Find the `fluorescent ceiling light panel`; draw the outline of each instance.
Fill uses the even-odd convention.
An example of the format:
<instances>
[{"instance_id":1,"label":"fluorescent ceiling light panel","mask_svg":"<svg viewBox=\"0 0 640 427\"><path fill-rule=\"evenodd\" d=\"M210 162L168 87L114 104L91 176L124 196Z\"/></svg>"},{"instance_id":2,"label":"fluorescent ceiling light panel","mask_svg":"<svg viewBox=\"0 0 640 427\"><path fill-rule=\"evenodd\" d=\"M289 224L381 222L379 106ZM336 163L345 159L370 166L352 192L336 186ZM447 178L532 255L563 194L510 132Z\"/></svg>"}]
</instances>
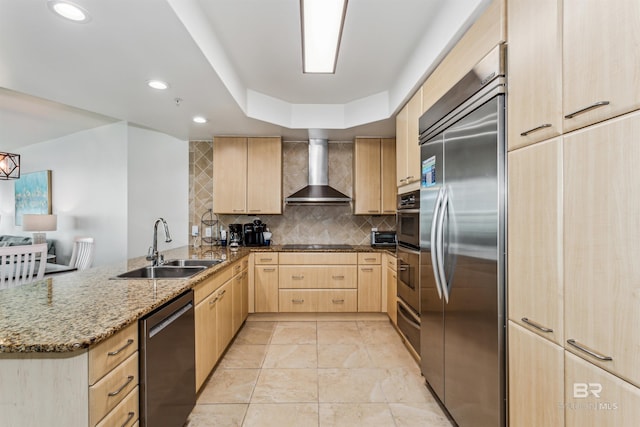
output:
<instances>
[{"instance_id":1,"label":"fluorescent ceiling light panel","mask_svg":"<svg viewBox=\"0 0 640 427\"><path fill-rule=\"evenodd\" d=\"M335 69L347 4L347 0L300 0L301 4L303 47L303 72L308 73L334 73Z\"/></svg>"}]
</instances>

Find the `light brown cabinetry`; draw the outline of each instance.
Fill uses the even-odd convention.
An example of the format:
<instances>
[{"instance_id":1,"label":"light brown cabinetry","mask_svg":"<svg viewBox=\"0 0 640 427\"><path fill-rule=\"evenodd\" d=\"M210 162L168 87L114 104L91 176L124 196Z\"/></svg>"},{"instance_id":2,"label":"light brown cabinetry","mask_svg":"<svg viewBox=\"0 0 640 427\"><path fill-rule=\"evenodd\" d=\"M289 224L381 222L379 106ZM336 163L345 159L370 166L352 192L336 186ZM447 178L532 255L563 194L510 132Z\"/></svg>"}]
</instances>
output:
<instances>
[{"instance_id":1,"label":"light brown cabinetry","mask_svg":"<svg viewBox=\"0 0 640 427\"><path fill-rule=\"evenodd\" d=\"M390 319L394 325L397 325L397 286L396 257L390 254L385 254L384 258L386 261L384 269L386 278L386 311Z\"/></svg>"},{"instance_id":2,"label":"light brown cabinetry","mask_svg":"<svg viewBox=\"0 0 640 427\"><path fill-rule=\"evenodd\" d=\"M564 423L564 414L562 410L562 403L564 399L564 388L562 379L564 378L564 351L562 347L542 338L514 323L509 320L508 325L508 332L511 349L508 354L509 378L509 425L514 427L547 426L562 427Z\"/></svg>"},{"instance_id":3,"label":"light brown cabinetry","mask_svg":"<svg viewBox=\"0 0 640 427\"><path fill-rule=\"evenodd\" d=\"M563 346L562 219L562 152L561 137L510 152L508 156L509 168L508 193L509 205L508 240L509 256L508 281L509 285L508 300L508 318Z\"/></svg>"},{"instance_id":4,"label":"light brown cabinetry","mask_svg":"<svg viewBox=\"0 0 640 427\"><path fill-rule=\"evenodd\" d=\"M640 2L631 0L593 1L573 0L563 0L564 6L563 47L564 64L563 75L564 131L566 132L640 108L640 79L637 72L640 67L640 50L637 45L640 34Z\"/></svg>"},{"instance_id":5,"label":"light brown cabinetry","mask_svg":"<svg viewBox=\"0 0 640 427\"><path fill-rule=\"evenodd\" d=\"M213 144L213 178L214 212L225 214L282 214L282 150L280 137L215 137Z\"/></svg>"},{"instance_id":6,"label":"light brown cabinetry","mask_svg":"<svg viewBox=\"0 0 640 427\"><path fill-rule=\"evenodd\" d=\"M565 352L565 400L564 407L566 427L636 427L640 421L640 389L568 352Z\"/></svg>"},{"instance_id":7,"label":"light brown cabinetry","mask_svg":"<svg viewBox=\"0 0 640 427\"><path fill-rule=\"evenodd\" d=\"M215 292L217 298L216 307L216 350L216 361L220 357L230 342L234 334L233 327L233 312L232 289L233 280L229 280Z\"/></svg>"},{"instance_id":8,"label":"light brown cabinetry","mask_svg":"<svg viewBox=\"0 0 640 427\"><path fill-rule=\"evenodd\" d=\"M564 225L565 299L565 339L575 341L565 347L593 363L639 386L640 381L640 335L637 330L640 323L639 297L640 269L640 246L637 241L640 234L640 169L637 164L640 157L640 111L629 114L564 136L564 200L565 220ZM593 356L575 346L584 347L601 356ZM602 360L607 356L612 360Z\"/></svg>"},{"instance_id":9,"label":"light brown cabinetry","mask_svg":"<svg viewBox=\"0 0 640 427\"><path fill-rule=\"evenodd\" d=\"M232 330L234 335L238 331L248 315L248 274L247 270L248 264L248 258L235 263L232 268L233 277L232 278Z\"/></svg>"},{"instance_id":10,"label":"light brown cabinetry","mask_svg":"<svg viewBox=\"0 0 640 427\"><path fill-rule=\"evenodd\" d=\"M396 178L395 145L395 138L356 138L354 144L354 214L372 215L383 214L394 214L396 210L396 186L394 182Z\"/></svg>"},{"instance_id":11,"label":"light brown cabinetry","mask_svg":"<svg viewBox=\"0 0 640 427\"><path fill-rule=\"evenodd\" d=\"M382 304L381 299L382 294L381 265L381 253L358 253L358 312L380 312Z\"/></svg>"},{"instance_id":12,"label":"light brown cabinetry","mask_svg":"<svg viewBox=\"0 0 640 427\"><path fill-rule=\"evenodd\" d=\"M507 57L509 74L508 83L509 100L508 105L508 148L511 150L556 136L562 133L562 40L562 0L525 1L519 0L511 0L508 9L508 37L509 49Z\"/></svg>"},{"instance_id":13,"label":"light brown cabinetry","mask_svg":"<svg viewBox=\"0 0 640 427\"><path fill-rule=\"evenodd\" d=\"M255 312L278 312L278 282L279 280L278 253L270 253L267 255L260 253L255 254L254 279L254 306Z\"/></svg>"},{"instance_id":14,"label":"light brown cabinetry","mask_svg":"<svg viewBox=\"0 0 640 427\"><path fill-rule=\"evenodd\" d=\"M397 116L396 121L396 183L397 187L404 186L420 180L420 156L418 124L419 119L423 112L422 105L422 87L413 96Z\"/></svg>"}]
</instances>

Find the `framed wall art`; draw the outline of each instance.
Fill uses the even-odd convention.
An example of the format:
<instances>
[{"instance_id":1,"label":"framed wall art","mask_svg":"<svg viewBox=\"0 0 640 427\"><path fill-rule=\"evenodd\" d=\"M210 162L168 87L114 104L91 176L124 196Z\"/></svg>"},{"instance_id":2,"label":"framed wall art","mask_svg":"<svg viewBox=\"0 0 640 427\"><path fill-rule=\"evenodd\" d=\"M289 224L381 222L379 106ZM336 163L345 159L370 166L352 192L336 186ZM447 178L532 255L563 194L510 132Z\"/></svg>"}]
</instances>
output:
<instances>
[{"instance_id":1,"label":"framed wall art","mask_svg":"<svg viewBox=\"0 0 640 427\"><path fill-rule=\"evenodd\" d=\"M51 170L29 173L23 173L19 179L15 181L15 221L18 226L22 225L23 214L52 214L51 191Z\"/></svg>"}]
</instances>

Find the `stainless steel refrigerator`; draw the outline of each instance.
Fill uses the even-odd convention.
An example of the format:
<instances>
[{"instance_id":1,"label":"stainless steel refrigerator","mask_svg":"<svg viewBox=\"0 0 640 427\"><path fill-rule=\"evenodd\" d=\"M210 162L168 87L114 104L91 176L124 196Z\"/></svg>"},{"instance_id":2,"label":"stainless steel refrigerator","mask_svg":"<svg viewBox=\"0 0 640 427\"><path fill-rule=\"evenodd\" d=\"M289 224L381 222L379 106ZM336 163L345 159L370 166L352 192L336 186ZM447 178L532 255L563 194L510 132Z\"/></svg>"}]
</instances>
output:
<instances>
[{"instance_id":1,"label":"stainless steel refrigerator","mask_svg":"<svg viewBox=\"0 0 640 427\"><path fill-rule=\"evenodd\" d=\"M420 218L421 368L427 383L455 421L460 427L505 426L505 235L505 85L503 47L499 46L420 118L421 167Z\"/></svg>"}]
</instances>

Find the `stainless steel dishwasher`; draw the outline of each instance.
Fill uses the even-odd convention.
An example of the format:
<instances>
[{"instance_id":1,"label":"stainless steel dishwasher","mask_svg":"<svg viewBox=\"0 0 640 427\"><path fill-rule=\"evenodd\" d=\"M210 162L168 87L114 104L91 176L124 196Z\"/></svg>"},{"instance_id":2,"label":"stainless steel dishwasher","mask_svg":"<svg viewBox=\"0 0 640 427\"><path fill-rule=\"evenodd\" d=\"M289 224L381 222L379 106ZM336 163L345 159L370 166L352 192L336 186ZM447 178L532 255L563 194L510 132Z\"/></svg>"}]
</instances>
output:
<instances>
[{"instance_id":1,"label":"stainless steel dishwasher","mask_svg":"<svg viewBox=\"0 0 640 427\"><path fill-rule=\"evenodd\" d=\"M139 321L141 342L140 375L140 420L142 426L153 427L180 427L184 425L195 404L195 333L193 291L190 290L154 311Z\"/></svg>"}]
</instances>

